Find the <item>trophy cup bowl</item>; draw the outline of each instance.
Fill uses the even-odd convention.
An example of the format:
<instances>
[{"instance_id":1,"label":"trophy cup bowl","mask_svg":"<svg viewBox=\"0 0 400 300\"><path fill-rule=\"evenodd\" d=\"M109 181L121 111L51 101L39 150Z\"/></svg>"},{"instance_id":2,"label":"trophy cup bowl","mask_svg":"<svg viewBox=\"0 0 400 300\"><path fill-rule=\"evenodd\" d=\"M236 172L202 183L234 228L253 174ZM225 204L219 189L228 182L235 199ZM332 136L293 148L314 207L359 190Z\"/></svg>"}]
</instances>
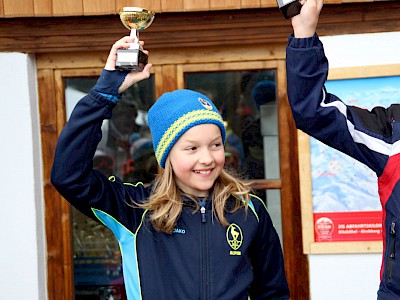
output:
<instances>
[{"instance_id":1,"label":"trophy cup bowl","mask_svg":"<svg viewBox=\"0 0 400 300\"><path fill-rule=\"evenodd\" d=\"M128 49L118 49L117 54L116 68L121 70L134 71L141 71L148 62L148 56L143 51L139 43L139 32L149 27L154 19L155 13L151 11L142 8L134 7L125 7L120 9L119 13L121 21L126 28L130 30L130 35L134 37L135 39Z\"/></svg>"}]
</instances>

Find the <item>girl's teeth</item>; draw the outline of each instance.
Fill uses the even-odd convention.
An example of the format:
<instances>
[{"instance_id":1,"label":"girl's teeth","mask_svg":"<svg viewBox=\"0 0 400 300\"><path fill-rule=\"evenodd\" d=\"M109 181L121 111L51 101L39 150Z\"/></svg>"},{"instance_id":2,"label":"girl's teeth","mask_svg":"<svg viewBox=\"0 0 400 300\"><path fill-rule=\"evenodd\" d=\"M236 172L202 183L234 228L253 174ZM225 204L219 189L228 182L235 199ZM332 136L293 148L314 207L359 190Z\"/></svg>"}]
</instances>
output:
<instances>
[{"instance_id":1,"label":"girl's teeth","mask_svg":"<svg viewBox=\"0 0 400 300\"><path fill-rule=\"evenodd\" d=\"M196 171L196 173L203 174L207 174L211 172L209 171Z\"/></svg>"}]
</instances>

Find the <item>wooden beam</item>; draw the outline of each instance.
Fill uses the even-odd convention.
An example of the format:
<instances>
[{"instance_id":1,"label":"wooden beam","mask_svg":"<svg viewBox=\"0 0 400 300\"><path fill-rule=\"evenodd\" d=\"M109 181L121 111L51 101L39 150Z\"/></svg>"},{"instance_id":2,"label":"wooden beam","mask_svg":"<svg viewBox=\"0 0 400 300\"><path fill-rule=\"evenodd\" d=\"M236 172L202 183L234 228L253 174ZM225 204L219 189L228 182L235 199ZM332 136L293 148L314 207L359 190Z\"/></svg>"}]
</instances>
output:
<instances>
[{"instance_id":1,"label":"wooden beam","mask_svg":"<svg viewBox=\"0 0 400 300\"><path fill-rule=\"evenodd\" d=\"M292 32L290 21L284 19L278 9L255 9L248 10L172 13L157 14L152 25L141 33L141 38L145 41L147 49L173 49L178 52L180 48L219 46L251 45L257 43L269 44L274 43L286 43L288 35ZM92 16L49 18L23 18L3 19L0 28L0 52L50 53L80 51L108 51L110 45L118 38L130 33L121 23L117 14L110 16ZM356 4L328 5L324 7L318 28L319 35L324 35L368 33L400 31L400 2L380 2Z\"/></svg>"}]
</instances>

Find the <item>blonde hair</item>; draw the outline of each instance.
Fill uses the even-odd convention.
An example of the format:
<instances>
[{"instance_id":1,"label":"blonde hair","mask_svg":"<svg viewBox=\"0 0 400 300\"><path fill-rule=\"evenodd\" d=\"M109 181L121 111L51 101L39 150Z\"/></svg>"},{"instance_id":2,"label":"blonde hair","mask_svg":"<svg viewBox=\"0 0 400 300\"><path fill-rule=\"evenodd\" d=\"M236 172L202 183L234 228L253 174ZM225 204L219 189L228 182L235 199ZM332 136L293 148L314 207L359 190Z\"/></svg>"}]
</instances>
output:
<instances>
[{"instance_id":1,"label":"blonde hair","mask_svg":"<svg viewBox=\"0 0 400 300\"><path fill-rule=\"evenodd\" d=\"M167 158L165 169L160 171L155 179L152 192L149 198L145 202L136 205L149 211L150 221L156 230L167 233L171 233L174 229L176 223L182 211L183 206L182 193L176 184L171 164ZM212 192L212 210L213 214L223 226L229 225L225 217L225 212L234 212L243 207L247 210L251 191L250 184L241 180L237 176L223 169L220 175L216 180ZM226 206L227 201L232 195L235 202L233 208L228 210ZM197 211L200 207L195 198L187 195L194 202Z\"/></svg>"}]
</instances>

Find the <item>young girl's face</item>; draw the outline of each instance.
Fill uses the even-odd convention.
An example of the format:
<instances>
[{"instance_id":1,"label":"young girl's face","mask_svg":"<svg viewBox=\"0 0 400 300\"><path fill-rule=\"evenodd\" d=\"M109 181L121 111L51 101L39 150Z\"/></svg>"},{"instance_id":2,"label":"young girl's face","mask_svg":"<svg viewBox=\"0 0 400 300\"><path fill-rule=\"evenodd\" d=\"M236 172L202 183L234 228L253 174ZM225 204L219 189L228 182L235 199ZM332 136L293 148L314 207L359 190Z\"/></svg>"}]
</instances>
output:
<instances>
[{"instance_id":1,"label":"young girl's face","mask_svg":"<svg viewBox=\"0 0 400 300\"><path fill-rule=\"evenodd\" d=\"M175 144L172 148L169 154L170 163L171 163L177 185L181 190L188 194L200 197L208 196L209 192L218 176L221 174L225 161L224 146L222 141L221 132L218 126L213 124L201 124L193 127L184 133Z\"/></svg>"}]
</instances>

